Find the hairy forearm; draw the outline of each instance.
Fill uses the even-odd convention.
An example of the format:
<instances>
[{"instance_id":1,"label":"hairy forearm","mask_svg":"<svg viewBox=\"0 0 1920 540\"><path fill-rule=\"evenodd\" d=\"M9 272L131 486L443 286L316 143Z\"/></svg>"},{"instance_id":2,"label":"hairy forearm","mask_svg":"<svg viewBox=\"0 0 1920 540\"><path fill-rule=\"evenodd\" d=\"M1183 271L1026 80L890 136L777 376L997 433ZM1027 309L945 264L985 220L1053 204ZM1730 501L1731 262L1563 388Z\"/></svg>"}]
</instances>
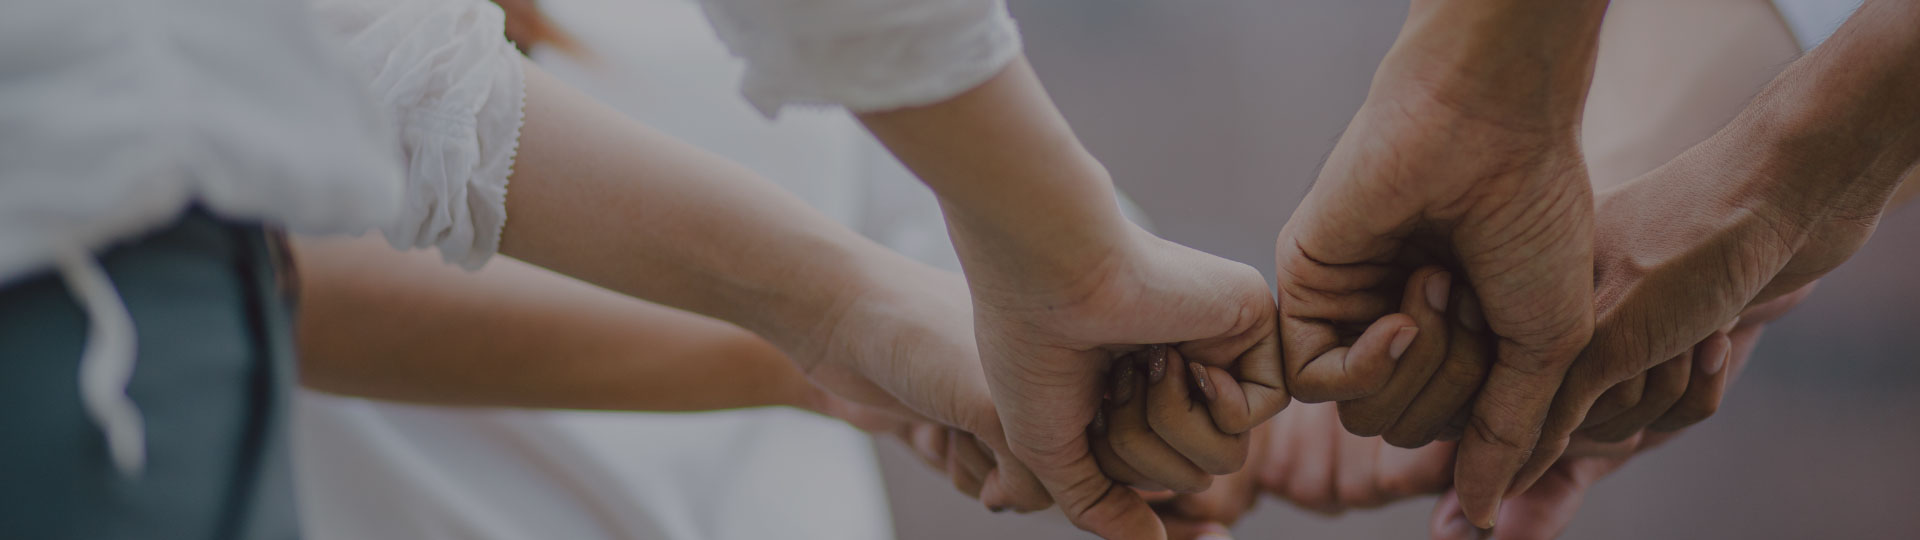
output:
<instances>
[{"instance_id":1,"label":"hairy forearm","mask_svg":"<svg viewBox=\"0 0 1920 540\"><path fill-rule=\"evenodd\" d=\"M978 87L935 105L859 115L869 130L938 194L968 273L1021 271L1044 280L1048 276L1072 275L1126 239L1130 226L1118 209L1111 180L1103 167L1085 150L1055 107L1024 59L1017 59L1000 74ZM1019 265L1017 269L986 267L991 264Z\"/></svg>"},{"instance_id":2,"label":"hairy forearm","mask_svg":"<svg viewBox=\"0 0 1920 540\"><path fill-rule=\"evenodd\" d=\"M774 347L749 332L723 322L633 299L510 259L501 259L476 272L463 272L427 252L398 253L377 239L321 240L301 238L295 242L302 294L297 328L302 384L324 391L397 401L450 405L658 411L688 411L775 405L810 406L813 388L795 366Z\"/></svg>"},{"instance_id":3,"label":"hairy forearm","mask_svg":"<svg viewBox=\"0 0 1920 540\"><path fill-rule=\"evenodd\" d=\"M736 323L784 347L822 334L849 300L902 259L815 211L803 202L742 167L648 129L562 85L529 64L524 126L507 204L509 213L500 252L625 294Z\"/></svg>"}]
</instances>

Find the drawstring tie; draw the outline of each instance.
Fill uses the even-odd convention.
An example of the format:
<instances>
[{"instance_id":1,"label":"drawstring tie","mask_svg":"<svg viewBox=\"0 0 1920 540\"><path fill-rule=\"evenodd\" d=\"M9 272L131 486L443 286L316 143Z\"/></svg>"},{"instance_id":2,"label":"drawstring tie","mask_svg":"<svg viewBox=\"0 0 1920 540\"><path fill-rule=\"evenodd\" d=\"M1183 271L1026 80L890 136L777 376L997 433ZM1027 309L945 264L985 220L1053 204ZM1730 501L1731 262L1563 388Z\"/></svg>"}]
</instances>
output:
<instances>
[{"instance_id":1,"label":"drawstring tie","mask_svg":"<svg viewBox=\"0 0 1920 540\"><path fill-rule=\"evenodd\" d=\"M89 329L79 369L79 388L85 410L104 434L112 461L122 475L135 478L143 469L145 460L144 421L140 411L127 393L127 388L135 367L137 342L133 320L113 284L94 258L84 248L62 250L57 259L60 275L89 320Z\"/></svg>"}]
</instances>

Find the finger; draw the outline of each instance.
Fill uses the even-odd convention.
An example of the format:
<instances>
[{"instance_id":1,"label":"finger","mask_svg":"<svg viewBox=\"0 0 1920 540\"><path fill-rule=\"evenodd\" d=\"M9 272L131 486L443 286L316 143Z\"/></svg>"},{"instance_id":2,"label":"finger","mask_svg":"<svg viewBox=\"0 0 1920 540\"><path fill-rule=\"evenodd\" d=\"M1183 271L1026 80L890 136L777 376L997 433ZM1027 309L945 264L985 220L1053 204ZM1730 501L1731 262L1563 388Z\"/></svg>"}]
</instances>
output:
<instances>
[{"instance_id":1,"label":"finger","mask_svg":"<svg viewBox=\"0 0 1920 540\"><path fill-rule=\"evenodd\" d=\"M1478 302L1467 290L1455 295L1452 311L1457 315L1449 320L1448 349L1439 369L1382 437L1388 444L1404 448L1416 448L1443 437L1457 417L1463 430L1465 420L1471 413L1472 400L1483 384L1491 363L1492 339L1482 323L1478 329L1468 326L1469 322L1479 323ZM1459 436L1455 435L1442 440L1457 440Z\"/></svg>"},{"instance_id":2,"label":"finger","mask_svg":"<svg viewBox=\"0 0 1920 540\"><path fill-rule=\"evenodd\" d=\"M1690 379L1683 394L1676 403L1650 424L1649 429L1660 432L1677 431L1704 420L1716 412L1723 398L1727 383L1733 371L1728 365L1734 347L1727 333L1716 332L1695 349L1693 367L1698 373ZM1757 326L1753 333L1757 335Z\"/></svg>"},{"instance_id":3,"label":"finger","mask_svg":"<svg viewBox=\"0 0 1920 540\"><path fill-rule=\"evenodd\" d=\"M1113 412L1111 401L1107 408L1096 414L1095 420L1089 429L1091 451L1101 470L1110 478L1116 482L1130 486L1138 490L1172 493L1171 491L1136 470L1113 451L1105 419ZM1151 501L1153 497L1147 497L1143 495L1143 499Z\"/></svg>"},{"instance_id":4,"label":"finger","mask_svg":"<svg viewBox=\"0 0 1920 540\"><path fill-rule=\"evenodd\" d=\"M1315 347L1304 344L1284 345L1288 387L1296 399L1309 403L1357 399L1377 392L1385 386L1394 369L1398 353L1403 353L1420 331L1410 316L1395 313L1372 323L1351 346L1333 346L1329 339L1324 347ZM1282 339L1283 344L1290 338L1283 327ZM1310 357L1308 351L1316 349L1322 351ZM1290 319L1282 318L1283 325Z\"/></svg>"},{"instance_id":5,"label":"finger","mask_svg":"<svg viewBox=\"0 0 1920 540\"><path fill-rule=\"evenodd\" d=\"M1642 373L1614 385L1599 396L1581 421L1580 427L1584 428L1604 422L1637 405L1644 393L1647 382L1647 373Z\"/></svg>"},{"instance_id":6,"label":"finger","mask_svg":"<svg viewBox=\"0 0 1920 540\"><path fill-rule=\"evenodd\" d=\"M1525 492L1518 495L1503 506L1494 529L1495 536L1503 540L1551 540L1560 537L1576 516L1588 489L1596 479L1612 468L1598 460L1585 459L1562 462Z\"/></svg>"},{"instance_id":7,"label":"finger","mask_svg":"<svg viewBox=\"0 0 1920 540\"><path fill-rule=\"evenodd\" d=\"M944 465L947 460L949 430L932 423L918 423L910 433L911 438L907 441L914 452L924 463L937 470L944 470Z\"/></svg>"},{"instance_id":8,"label":"finger","mask_svg":"<svg viewBox=\"0 0 1920 540\"><path fill-rule=\"evenodd\" d=\"M1060 505L1068 520L1077 527L1108 540L1162 540L1165 536L1164 526L1146 502L1130 488L1113 482L1102 474L1087 448L1087 441L1083 433L1069 442L1069 449L1078 448L1078 452L1064 452L1048 456L1029 454L1025 457L1041 462L1061 463L1058 467L1035 469L1035 473Z\"/></svg>"},{"instance_id":9,"label":"finger","mask_svg":"<svg viewBox=\"0 0 1920 540\"><path fill-rule=\"evenodd\" d=\"M1434 540L1481 540L1489 537L1492 531L1475 527L1466 517L1460 504L1457 492L1449 491L1440 498L1435 507L1429 521L1430 537Z\"/></svg>"},{"instance_id":10,"label":"finger","mask_svg":"<svg viewBox=\"0 0 1920 540\"><path fill-rule=\"evenodd\" d=\"M1565 385L1552 399L1551 411L1538 431L1537 443L1530 456L1525 454L1518 455L1525 461L1501 493L1505 494L1517 494L1525 491L1557 462L1571 443L1572 435L1595 401L1608 388L1601 385L1604 378L1586 373L1579 373L1566 377ZM1592 369L1605 369L1598 363L1583 363L1582 367ZM1463 497L1463 501L1469 509L1474 508L1474 501Z\"/></svg>"},{"instance_id":11,"label":"finger","mask_svg":"<svg viewBox=\"0 0 1920 540\"><path fill-rule=\"evenodd\" d=\"M1188 460L1152 430L1148 419L1150 399L1147 395L1148 379L1152 378L1151 372L1159 371L1164 381L1166 355L1150 352L1150 363L1146 367L1147 375L1115 377L1114 404L1107 417L1108 438L1115 455L1152 483L1178 492L1197 492L1210 485L1212 476ZM1155 358L1160 362L1157 367L1152 362Z\"/></svg>"},{"instance_id":12,"label":"finger","mask_svg":"<svg viewBox=\"0 0 1920 540\"><path fill-rule=\"evenodd\" d=\"M1197 393L1190 391L1204 387L1206 391L1213 391L1206 367L1198 363L1187 362L1175 348L1160 348L1151 361L1165 366L1163 370L1149 370L1149 374L1158 372L1163 374L1157 382L1150 376L1145 394L1147 422L1153 433L1192 464L1210 475L1222 475L1237 472L1246 461L1249 441L1245 433L1229 435L1218 430L1214 424L1209 409L1203 406L1205 392Z\"/></svg>"},{"instance_id":13,"label":"finger","mask_svg":"<svg viewBox=\"0 0 1920 540\"><path fill-rule=\"evenodd\" d=\"M1665 414L1682 399L1689 386L1695 360L1693 352L1689 352L1658 366L1644 374L1646 383L1639 402L1631 408L1600 424L1586 428L1582 431L1587 437L1604 442L1621 442L1639 433Z\"/></svg>"},{"instance_id":14,"label":"finger","mask_svg":"<svg viewBox=\"0 0 1920 540\"><path fill-rule=\"evenodd\" d=\"M1504 339L1497 347L1497 360L1492 366L1485 386L1475 399L1472 415L1460 443L1455 483L1463 506L1473 524L1491 527L1506 493L1522 491L1538 476L1519 477L1531 460L1551 464L1565 446L1566 440L1599 392L1572 394L1560 391L1568 363L1555 360L1563 351L1531 350ZM1556 394L1570 398L1565 409L1557 406Z\"/></svg>"},{"instance_id":15,"label":"finger","mask_svg":"<svg viewBox=\"0 0 1920 540\"><path fill-rule=\"evenodd\" d=\"M1435 266L1417 269L1409 279L1400 310L1412 318L1419 330L1416 336L1400 357L1386 385L1376 394L1339 403L1340 419L1349 433L1365 437L1381 435L1392 425L1426 386L1446 360L1450 330L1444 311L1449 304L1451 277L1443 268Z\"/></svg>"},{"instance_id":16,"label":"finger","mask_svg":"<svg viewBox=\"0 0 1920 540\"><path fill-rule=\"evenodd\" d=\"M950 457L947 470L950 479L957 490L973 498L978 499L986 476L994 466L985 449L971 436L956 430L948 436L948 446L947 453Z\"/></svg>"},{"instance_id":17,"label":"finger","mask_svg":"<svg viewBox=\"0 0 1920 540\"><path fill-rule=\"evenodd\" d=\"M1284 379L1278 335L1270 330L1265 335L1228 364L1206 360L1205 351L1195 351L1187 345L1178 347L1183 355L1190 354L1195 363L1208 366L1231 365L1228 371L1204 367L1194 371L1195 388L1205 397L1204 402L1214 426L1226 434L1244 434L1284 409L1292 400Z\"/></svg>"}]
</instances>

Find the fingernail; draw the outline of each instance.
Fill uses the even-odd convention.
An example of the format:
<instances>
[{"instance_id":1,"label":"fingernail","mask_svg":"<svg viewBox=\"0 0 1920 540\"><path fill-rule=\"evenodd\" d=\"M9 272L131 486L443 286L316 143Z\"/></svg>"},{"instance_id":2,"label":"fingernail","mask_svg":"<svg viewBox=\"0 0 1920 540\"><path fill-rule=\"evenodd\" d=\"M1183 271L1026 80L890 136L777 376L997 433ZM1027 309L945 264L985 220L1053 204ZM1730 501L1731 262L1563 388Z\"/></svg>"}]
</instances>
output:
<instances>
[{"instance_id":1,"label":"fingernail","mask_svg":"<svg viewBox=\"0 0 1920 540\"><path fill-rule=\"evenodd\" d=\"M1729 360L1731 350L1731 346L1722 348L1719 355L1717 355L1703 367L1703 371L1707 376L1712 376L1717 374L1724 369Z\"/></svg>"},{"instance_id":2,"label":"fingernail","mask_svg":"<svg viewBox=\"0 0 1920 540\"><path fill-rule=\"evenodd\" d=\"M1129 360L1122 360L1119 373L1115 376L1115 387L1113 391L1113 400L1116 405L1124 405L1133 397L1137 384L1137 373L1133 362Z\"/></svg>"},{"instance_id":3,"label":"fingernail","mask_svg":"<svg viewBox=\"0 0 1920 540\"><path fill-rule=\"evenodd\" d=\"M1097 409L1093 418L1090 424L1090 429L1095 433L1104 433L1106 430L1106 421L1104 411Z\"/></svg>"},{"instance_id":4,"label":"fingernail","mask_svg":"<svg viewBox=\"0 0 1920 540\"><path fill-rule=\"evenodd\" d=\"M1462 515L1455 515L1444 524L1439 535L1445 540L1469 540L1480 537L1480 529L1475 527Z\"/></svg>"},{"instance_id":5,"label":"fingernail","mask_svg":"<svg viewBox=\"0 0 1920 540\"><path fill-rule=\"evenodd\" d=\"M997 514L1006 512L1009 508L1006 506L993 506L988 508L990 512Z\"/></svg>"},{"instance_id":6,"label":"fingernail","mask_svg":"<svg viewBox=\"0 0 1920 540\"><path fill-rule=\"evenodd\" d=\"M1504 495L1503 498L1495 500L1487 519L1485 526L1480 528L1490 533L1500 513L1500 508L1504 499Z\"/></svg>"},{"instance_id":7,"label":"fingernail","mask_svg":"<svg viewBox=\"0 0 1920 540\"><path fill-rule=\"evenodd\" d=\"M1148 364L1148 380L1149 384L1157 384L1165 377L1168 360L1165 346L1160 345L1156 345L1151 352Z\"/></svg>"},{"instance_id":8,"label":"fingernail","mask_svg":"<svg viewBox=\"0 0 1920 540\"><path fill-rule=\"evenodd\" d=\"M1195 540L1232 540L1230 533L1225 527L1218 524L1208 523L1200 527L1200 533Z\"/></svg>"},{"instance_id":9,"label":"fingernail","mask_svg":"<svg viewBox=\"0 0 1920 540\"><path fill-rule=\"evenodd\" d=\"M1198 363L1189 363L1188 365L1194 379L1194 383L1208 402L1213 401L1217 397L1215 389L1209 379L1207 369L1202 365Z\"/></svg>"},{"instance_id":10,"label":"fingernail","mask_svg":"<svg viewBox=\"0 0 1920 540\"><path fill-rule=\"evenodd\" d=\"M1397 331L1390 345L1389 352L1390 357L1394 359L1399 359L1407 350L1417 335L1420 330L1416 327L1405 327Z\"/></svg>"},{"instance_id":11,"label":"fingernail","mask_svg":"<svg viewBox=\"0 0 1920 540\"><path fill-rule=\"evenodd\" d=\"M1429 276L1426 281L1426 294L1428 303L1435 311L1444 313L1449 295L1451 282L1450 274L1443 271Z\"/></svg>"}]
</instances>

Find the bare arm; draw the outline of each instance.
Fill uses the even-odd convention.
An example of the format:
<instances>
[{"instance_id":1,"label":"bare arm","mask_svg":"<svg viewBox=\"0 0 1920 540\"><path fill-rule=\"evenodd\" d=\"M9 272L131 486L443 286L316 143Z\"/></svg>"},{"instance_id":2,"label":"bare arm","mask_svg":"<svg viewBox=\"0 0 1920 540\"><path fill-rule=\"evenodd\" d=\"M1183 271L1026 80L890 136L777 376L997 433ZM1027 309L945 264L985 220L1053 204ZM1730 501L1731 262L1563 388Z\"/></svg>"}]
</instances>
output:
<instances>
[{"instance_id":1,"label":"bare arm","mask_svg":"<svg viewBox=\"0 0 1920 540\"><path fill-rule=\"evenodd\" d=\"M501 259L476 272L463 272L427 252L396 252L377 239L302 239L295 242L302 287L298 329L303 384L320 390L383 399L434 404L654 411L688 411L776 405L803 406L813 402L813 387L783 353L756 336L731 324L622 296L512 259Z\"/></svg>"}]
</instances>

